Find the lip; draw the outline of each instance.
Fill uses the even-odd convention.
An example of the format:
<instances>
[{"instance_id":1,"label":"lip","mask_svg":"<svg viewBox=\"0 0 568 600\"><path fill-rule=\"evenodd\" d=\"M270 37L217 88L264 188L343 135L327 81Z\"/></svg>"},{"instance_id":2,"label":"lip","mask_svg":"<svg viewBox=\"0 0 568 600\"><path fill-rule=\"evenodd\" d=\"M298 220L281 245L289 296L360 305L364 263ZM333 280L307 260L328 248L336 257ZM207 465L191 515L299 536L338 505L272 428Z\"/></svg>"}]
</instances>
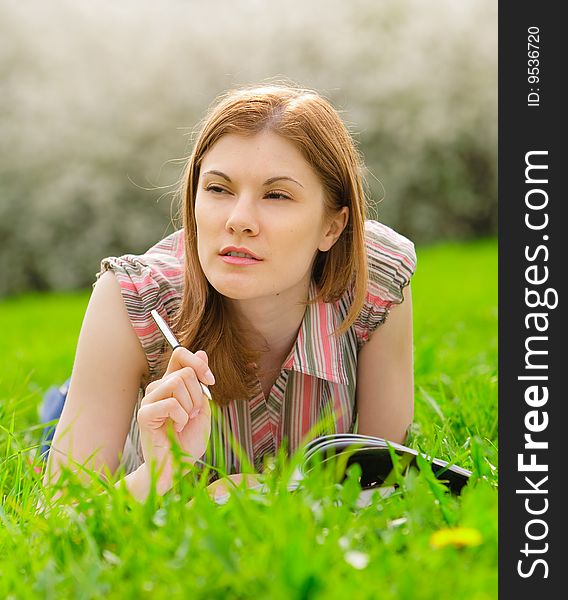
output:
<instances>
[{"instance_id":1,"label":"lip","mask_svg":"<svg viewBox=\"0 0 568 600\"><path fill-rule=\"evenodd\" d=\"M258 261L263 260L253 252L247 248L243 247L228 246L224 248L220 251L220 254L223 258L229 252L234 252L245 253L249 255ZM239 257L225 257L228 258L241 258ZM242 260L249 260L251 259L242 258Z\"/></svg>"},{"instance_id":2,"label":"lip","mask_svg":"<svg viewBox=\"0 0 568 600\"><path fill-rule=\"evenodd\" d=\"M251 265L258 264L262 261L244 257L224 256L220 255L221 260L228 264L235 265Z\"/></svg>"}]
</instances>

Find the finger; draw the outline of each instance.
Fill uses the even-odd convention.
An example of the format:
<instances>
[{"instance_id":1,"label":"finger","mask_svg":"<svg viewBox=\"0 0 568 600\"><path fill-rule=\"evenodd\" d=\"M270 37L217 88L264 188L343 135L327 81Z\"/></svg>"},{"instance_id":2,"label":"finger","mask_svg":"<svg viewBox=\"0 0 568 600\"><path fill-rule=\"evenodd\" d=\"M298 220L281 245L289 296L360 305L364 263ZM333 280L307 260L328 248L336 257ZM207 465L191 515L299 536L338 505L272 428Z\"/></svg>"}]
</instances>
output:
<instances>
[{"instance_id":1,"label":"finger","mask_svg":"<svg viewBox=\"0 0 568 600\"><path fill-rule=\"evenodd\" d=\"M206 352L202 350L198 350L195 354L200 357L203 357L203 361L204 359L209 365L209 360L208 356ZM209 400L211 399L210 391L208 396L204 389L203 390L206 395L208 401Z\"/></svg>"},{"instance_id":2,"label":"finger","mask_svg":"<svg viewBox=\"0 0 568 600\"><path fill-rule=\"evenodd\" d=\"M160 388L161 392L154 393L159 388L155 388L153 392L148 396L152 396L146 401L154 401L169 396L171 391L175 397L179 394L179 399L192 418L194 411L199 412L204 406L205 399L204 396L203 384L199 381L195 372L191 367L185 367L166 376L160 380L164 383L172 381L181 383L184 387L182 390L177 384L173 389L170 385Z\"/></svg>"},{"instance_id":3,"label":"finger","mask_svg":"<svg viewBox=\"0 0 568 600\"><path fill-rule=\"evenodd\" d=\"M168 417L174 422L174 427L177 431L181 431L185 426L189 419L189 415L182 407L175 397L170 397L141 407L137 414L137 421L140 427L144 429L157 429L161 428Z\"/></svg>"},{"instance_id":4,"label":"finger","mask_svg":"<svg viewBox=\"0 0 568 600\"><path fill-rule=\"evenodd\" d=\"M209 361L208 356L206 352L202 350L199 350L195 352L195 355L202 359L203 360L208 364L209 364Z\"/></svg>"},{"instance_id":5,"label":"finger","mask_svg":"<svg viewBox=\"0 0 568 600\"><path fill-rule=\"evenodd\" d=\"M204 390L205 386L197 378L194 371L190 367L186 367L150 384L146 388L146 393L141 402L141 406L172 396L177 397L184 408L192 419L204 409L207 415L210 408L209 404L209 399Z\"/></svg>"},{"instance_id":6,"label":"finger","mask_svg":"<svg viewBox=\"0 0 568 600\"><path fill-rule=\"evenodd\" d=\"M165 373L162 377L154 380L147 385L145 389L145 395L150 394L163 384L166 380L176 375L179 371L173 371L169 373Z\"/></svg>"},{"instance_id":7,"label":"finger","mask_svg":"<svg viewBox=\"0 0 568 600\"><path fill-rule=\"evenodd\" d=\"M180 403L190 417L195 410L197 405L188 383L191 376L198 386L197 378L192 368L185 368L173 374L170 385L171 393Z\"/></svg>"},{"instance_id":8,"label":"finger","mask_svg":"<svg viewBox=\"0 0 568 600\"><path fill-rule=\"evenodd\" d=\"M162 378L156 380L151 382L146 386L145 391L145 395L147 395L153 392L156 388L160 386L162 382Z\"/></svg>"},{"instance_id":9,"label":"finger","mask_svg":"<svg viewBox=\"0 0 568 600\"><path fill-rule=\"evenodd\" d=\"M204 403L208 401L202 388L202 385L193 369L183 369L183 378L187 390L191 399L192 407L189 413L191 419L198 414L204 407Z\"/></svg>"},{"instance_id":10,"label":"finger","mask_svg":"<svg viewBox=\"0 0 568 600\"><path fill-rule=\"evenodd\" d=\"M186 367L163 378L168 380L172 379L178 382L173 391L175 396L179 395L180 400L183 400L182 404L192 419L203 407L206 400L202 386L194 370L190 367Z\"/></svg>"},{"instance_id":11,"label":"finger","mask_svg":"<svg viewBox=\"0 0 568 600\"><path fill-rule=\"evenodd\" d=\"M215 383L215 379L209 368L207 360L203 357L204 351L200 351L200 356L199 356L180 346L174 350L170 358L165 375L168 375L173 372L185 367L192 367L201 381L207 385L211 385Z\"/></svg>"},{"instance_id":12,"label":"finger","mask_svg":"<svg viewBox=\"0 0 568 600\"><path fill-rule=\"evenodd\" d=\"M189 368L184 368L169 375L160 380L159 385L150 392L145 395L141 402L141 406L145 406L170 397L175 397L189 415L195 410L197 404L192 398L188 383L190 373L199 386L193 369Z\"/></svg>"}]
</instances>

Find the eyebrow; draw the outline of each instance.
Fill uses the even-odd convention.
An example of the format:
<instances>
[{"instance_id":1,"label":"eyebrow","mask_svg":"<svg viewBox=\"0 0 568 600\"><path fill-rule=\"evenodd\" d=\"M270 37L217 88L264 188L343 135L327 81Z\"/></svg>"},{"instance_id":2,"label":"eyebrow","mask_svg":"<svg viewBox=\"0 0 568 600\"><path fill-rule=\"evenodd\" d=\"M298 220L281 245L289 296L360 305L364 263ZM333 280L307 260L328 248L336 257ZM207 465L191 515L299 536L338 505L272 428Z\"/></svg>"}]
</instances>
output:
<instances>
[{"instance_id":1,"label":"eyebrow","mask_svg":"<svg viewBox=\"0 0 568 600\"><path fill-rule=\"evenodd\" d=\"M283 175L279 176L272 177L266 180L263 185L266 186L270 185L276 181L285 180L293 182L303 188L304 186L296 180L288 176ZM232 181L229 176L222 172L217 170L211 170L204 173L203 176L210 175L216 175L221 177L227 181L227 182L232 183Z\"/></svg>"}]
</instances>

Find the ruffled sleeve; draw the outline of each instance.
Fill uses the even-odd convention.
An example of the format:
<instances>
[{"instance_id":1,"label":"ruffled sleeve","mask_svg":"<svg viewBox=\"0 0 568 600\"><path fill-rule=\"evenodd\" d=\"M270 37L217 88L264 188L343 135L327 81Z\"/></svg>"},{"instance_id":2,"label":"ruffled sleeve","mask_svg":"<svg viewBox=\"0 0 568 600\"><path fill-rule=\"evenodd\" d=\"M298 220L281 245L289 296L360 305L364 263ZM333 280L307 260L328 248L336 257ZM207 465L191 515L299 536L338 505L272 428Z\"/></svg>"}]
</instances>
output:
<instances>
[{"instance_id":1,"label":"ruffled sleeve","mask_svg":"<svg viewBox=\"0 0 568 600\"><path fill-rule=\"evenodd\" d=\"M417 261L414 243L387 226L376 221L368 220L365 224L365 232L369 274L366 298L364 305L354 325L357 337L358 349L366 343L376 328L385 322L392 306L403 302L403 289L410 283L410 279L415 270Z\"/></svg>"},{"instance_id":2,"label":"ruffled sleeve","mask_svg":"<svg viewBox=\"0 0 568 600\"><path fill-rule=\"evenodd\" d=\"M182 299L184 275L184 255L183 230L179 230L164 239L141 255L128 254L118 257L108 257L101 260L100 270L96 275L97 281L104 272L111 270L119 282L124 302L131 322L145 352L149 367L149 381L161 376L157 371L160 365L160 359L166 348L164 340L151 315L151 311L155 309L170 325Z\"/></svg>"}]
</instances>

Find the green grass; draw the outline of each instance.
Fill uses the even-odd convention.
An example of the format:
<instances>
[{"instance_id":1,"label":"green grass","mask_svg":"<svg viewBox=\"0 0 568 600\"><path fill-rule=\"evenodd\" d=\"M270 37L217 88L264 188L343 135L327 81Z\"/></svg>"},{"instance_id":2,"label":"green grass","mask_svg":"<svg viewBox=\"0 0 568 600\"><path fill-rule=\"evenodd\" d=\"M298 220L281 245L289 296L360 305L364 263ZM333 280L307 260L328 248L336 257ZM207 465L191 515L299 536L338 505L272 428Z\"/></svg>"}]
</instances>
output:
<instances>
[{"instance_id":1,"label":"green grass","mask_svg":"<svg viewBox=\"0 0 568 600\"><path fill-rule=\"evenodd\" d=\"M29 295L0 302L0 358L3 366L0 385L0 598L265 598L284 599L333 598L430 599L451 598L484 599L497 598L497 243L489 241L418 248L418 269L412 284L414 315L416 415L410 444L424 452L459 463L475 473L460 498L449 496L429 474L427 466L404 477L396 494L382 499L376 494L367 507L356 506L360 489L355 466L345 484L337 484L329 473L317 473L307 479L305 489L292 494L283 492L289 467L281 455L266 476L269 494L238 488L224 506L213 503L195 478L180 480L164 497L150 496L146 503L137 503L123 491L93 480L92 487L69 484L73 500L46 514L36 514L35 506L41 494L41 476L30 462L38 443L37 408L44 390L70 375L76 341L89 293Z\"/></svg>"}]
</instances>

